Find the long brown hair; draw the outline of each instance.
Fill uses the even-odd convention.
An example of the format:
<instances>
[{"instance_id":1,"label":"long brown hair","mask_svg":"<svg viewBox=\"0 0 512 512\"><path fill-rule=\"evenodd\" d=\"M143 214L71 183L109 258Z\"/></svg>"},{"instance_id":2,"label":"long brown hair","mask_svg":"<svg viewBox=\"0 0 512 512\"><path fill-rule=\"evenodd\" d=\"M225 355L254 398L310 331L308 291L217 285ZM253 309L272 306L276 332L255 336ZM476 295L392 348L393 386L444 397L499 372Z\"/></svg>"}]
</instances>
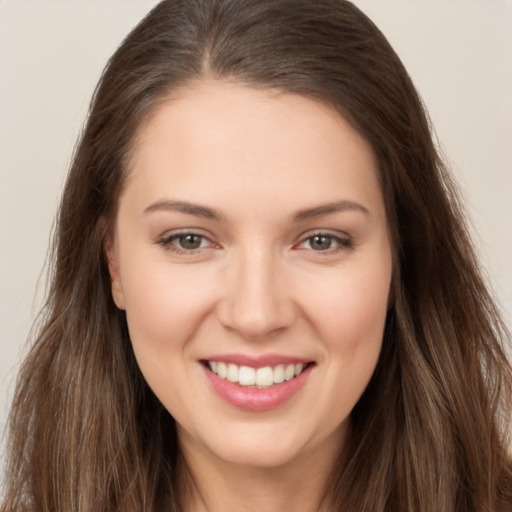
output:
<instances>
[{"instance_id":1,"label":"long brown hair","mask_svg":"<svg viewBox=\"0 0 512 512\"><path fill-rule=\"evenodd\" d=\"M234 81L258 88L270 88L313 98L337 110L370 142L378 160L394 253L393 286L381 356L370 384L352 412L352 426L343 460L339 461L328 487L334 510L364 511L479 512L512 509L512 462L507 447L512 395L512 374L505 352L509 336L483 281L469 239L455 188L435 149L425 110L400 60L375 25L350 2L336 0L164 0L128 36L110 60L93 97L88 120L76 150L59 211L53 249L51 288L32 348L21 369L10 418L4 511L126 512L180 509L176 475L179 456L174 421L144 382L133 356L124 314L113 303L103 248L114 218L135 134L148 115L176 88L206 77Z\"/></svg>"}]
</instances>

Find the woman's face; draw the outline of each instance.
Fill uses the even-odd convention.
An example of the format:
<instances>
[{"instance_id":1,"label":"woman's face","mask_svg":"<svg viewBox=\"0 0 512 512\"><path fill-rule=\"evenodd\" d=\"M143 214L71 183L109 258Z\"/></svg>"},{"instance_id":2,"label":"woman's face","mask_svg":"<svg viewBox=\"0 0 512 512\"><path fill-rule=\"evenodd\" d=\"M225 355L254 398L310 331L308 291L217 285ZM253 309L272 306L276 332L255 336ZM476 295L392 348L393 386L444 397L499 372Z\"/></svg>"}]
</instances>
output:
<instances>
[{"instance_id":1,"label":"woman's face","mask_svg":"<svg viewBox=\"0 0 512 512\"><path fill-rule=\"evenodd\" d=\"M374 156L367 142L337 113L310 99L219 82L202 82L178 92L160 107L139 131L126 185L121 195L114 234L107 248L114 300L126 313L133 347L140 369L152 390L176 420L180 442L186 454L203 453L216 460L252 466L275 466L314 455L338 452L350 413L374 371L381 347L391 276L392 260L384 205Z\"/></svg>"}]
</instances>

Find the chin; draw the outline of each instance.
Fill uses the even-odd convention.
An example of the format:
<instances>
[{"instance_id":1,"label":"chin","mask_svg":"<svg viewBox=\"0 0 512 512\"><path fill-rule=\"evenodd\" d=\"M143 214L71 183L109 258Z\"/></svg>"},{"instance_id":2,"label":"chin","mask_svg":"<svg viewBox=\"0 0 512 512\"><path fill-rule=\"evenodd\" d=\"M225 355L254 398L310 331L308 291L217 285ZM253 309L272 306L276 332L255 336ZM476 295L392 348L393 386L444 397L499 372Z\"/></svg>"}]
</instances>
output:
<instances>
[{"instance_id":1,"label":"chin","mask_svg":"<svg viewBox=\"0 0 512 512\"><path fill-rule=\"evenodd\" d=\"M281 467L304 458L309 458L317 451L327 444L331 444L328 432L323 436L313 430L303 429L304 425L297 425L299 429L294 429L292 425L279 423L274 425L263 422L256 422L251 424L244 423L229 426L214 433L210 432L208 436L201 436L203 446L216 460L220 460L225 463L242 467L267 469Z\"/></svg>"},{"instance_id":2,"label":"chin","mask_svg":"<svg viewBox=\"0 0 512 512\"><path fill-rule=\"evenodd\" d=\"M257 445L249 446L232 442L226 450L222 449L216 450L213 454L218 458L229 464L249 468L259 468L263 469L278 468L287 465L296 459L300 455L301 450L292 446L286 447L267 444L266 446Z\"/></svg>"}]
</instances>

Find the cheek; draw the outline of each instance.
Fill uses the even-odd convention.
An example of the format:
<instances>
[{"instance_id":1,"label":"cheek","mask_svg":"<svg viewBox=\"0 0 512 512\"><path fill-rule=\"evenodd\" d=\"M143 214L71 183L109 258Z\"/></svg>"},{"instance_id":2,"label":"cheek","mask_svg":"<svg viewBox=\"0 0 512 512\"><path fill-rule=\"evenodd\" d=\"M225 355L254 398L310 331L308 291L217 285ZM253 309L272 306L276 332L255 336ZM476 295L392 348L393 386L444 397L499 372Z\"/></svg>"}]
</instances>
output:
<instances>
[{"instance_id":1,"label":"cheek","mask_svg":"<svg viewBox=\"0 0 512 512\"><path fill-rule=\"evenodd\" d=\"M351 268L341 269L328 279L317 281L313 300L309 302L309 312L312 324L316 326L324 345L326 353L328 380L334 384L332 389L335 394L343 390L343 407L346 413L353 407L366 387L374 371L380 353L388 306L388 299L391 277L391 255L386 252L380 252L380 257Z\"/></svg>"},{"instance_id":2,"label":"cheek","mask_svg":"<svg viewBox=\"0 0 512 512\"><path fill-rule=\"evenodd\" d=\"M332 281L332 286L319 291L311 315L315 315L314 323L317 327L323 342L326 356L324 369L325 373L325 395L321 399L324 408L332 411L328 419L334 429L335 424L346 419L366 388L375 369L380 354L387 311L390 273L383 269L382 273L348 273Z\"/></svg>"},{"instance_id":3,"label":"cheek","mask_svg":"<svg viewBox=\"0 0 512 512\"><path fill-rule=\"evenodd\" d=\"M203 319L212 308L214 287L212 281L204 278L199 271L192 272L185 268L172 267L164 262L151 268L140 266L141 272L131 272L123 282L126 305L127 322L134 351L140 366L147 379L151 380L146 372L166 374L172 366L176 366L177 360L176 355L187 351L188 343L201 325Z\"/></svg>"},{"instance_id":4,"label":"cheek","mask_svg":"<svg viewBox=\"0 0 512 512\"><path fill-rule=\"evenodd\" d=\"M381 339L386 316L390 281L390 271L382 268L382 272L342 272L327 284L317 289L315 300L311 302L311 314L317 318L316 323L324 333L324 337L333 348L342 348L346 350L357 349L359 345Z\"/></svg>"},{"instance_id":5,"label":"cheek","mask_svg":"<svg viewBox=\"0 0 512 512\"><path fill-rule=\"evenodd\" d=\"M194 359L191 352L192 342L205 317L211 309L213 287L206 286L199 272L187 272L187 269L177 269L165 264L161 266L157 265L130 276L125 282L126 310L128 327L134 353L139 367L146 382L166 408L173 416L186 422L190 412L188 405L199 391L193 389L197 382L193 375L196 364L186 364Z\"/></svg>"}]
</instances>

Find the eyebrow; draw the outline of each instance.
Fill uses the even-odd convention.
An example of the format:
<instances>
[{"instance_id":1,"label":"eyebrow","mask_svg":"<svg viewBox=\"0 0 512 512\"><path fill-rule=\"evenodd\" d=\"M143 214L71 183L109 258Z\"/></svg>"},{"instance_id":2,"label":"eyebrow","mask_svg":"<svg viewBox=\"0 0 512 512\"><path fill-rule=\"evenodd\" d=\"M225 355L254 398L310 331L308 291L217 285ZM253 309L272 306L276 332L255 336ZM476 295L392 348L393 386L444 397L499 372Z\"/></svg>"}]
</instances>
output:
<instances>
[{"instance_id":1,"label":"eyebrow","mask_svg":"<svg viewBox=\"0 0 512 512\"><path fill-rule=\"evenodd\" d=\"M176 211L187 214L206 218L219 221L223 220L223 216L219 212L214 209L207 207L183 201L161 200L152 204L145 209L143 213L149 213L155 211Z\"/></svg>"},{"instance_id":2,"label":"eyebrow","mask_svg":"<svg viewBox=\"0 0 512 512\"><path fill-rule=\"evenodd\" d=\"M296 222L303 221L311 218L318 217L338 212L353 211L357 211L369 216L370 212L366 207L359 203L347 200L341 200L311 208L300 210L293 217L293 221Z\"/></svg>"},{"instance_id":3,"label":"eyebrow","mask_svg":"<svg viewBox=\"0 0 512 512\"><path fill-rule=\"evenodd\" d=\"M156 211L174 211L218 221L224 221L223 215L215 209L200 205L184 201L160 200L145 208L144 213L148 213ZM370 216L370 211L364 206L357 202L346 200L342 200L306 209L300 210L292 216L292 221L297 222L338 212L353 211L357 211Z\"/></svg>"}]
</instances>

